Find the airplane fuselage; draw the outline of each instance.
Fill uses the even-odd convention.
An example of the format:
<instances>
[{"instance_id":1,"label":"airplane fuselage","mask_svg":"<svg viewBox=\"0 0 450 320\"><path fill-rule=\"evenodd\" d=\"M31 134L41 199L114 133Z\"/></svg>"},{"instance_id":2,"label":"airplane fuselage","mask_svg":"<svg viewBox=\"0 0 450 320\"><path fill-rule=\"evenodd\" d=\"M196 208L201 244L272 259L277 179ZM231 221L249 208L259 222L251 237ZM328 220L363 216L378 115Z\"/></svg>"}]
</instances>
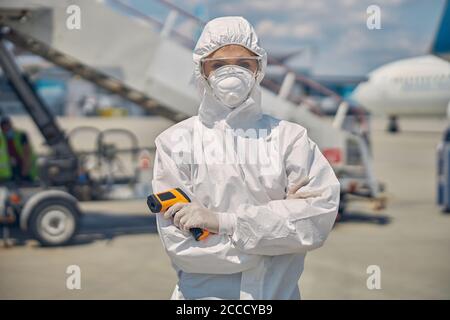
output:
<instances>
[{"instance_id":1,"label":"airplane fuselage","mask_svg":"<svg viewBox=\"0 0 450 320\"><path fill-rule=\"evenodd\" d=\"M446 114L449 106L450 98L450 63L440 58L430 55L401 60L387 64L377 69L370 73L368 81L359 84L353 93L352 98L367 109L374 114L390 116L442 116Z\"/></svg>"}]
</instances>

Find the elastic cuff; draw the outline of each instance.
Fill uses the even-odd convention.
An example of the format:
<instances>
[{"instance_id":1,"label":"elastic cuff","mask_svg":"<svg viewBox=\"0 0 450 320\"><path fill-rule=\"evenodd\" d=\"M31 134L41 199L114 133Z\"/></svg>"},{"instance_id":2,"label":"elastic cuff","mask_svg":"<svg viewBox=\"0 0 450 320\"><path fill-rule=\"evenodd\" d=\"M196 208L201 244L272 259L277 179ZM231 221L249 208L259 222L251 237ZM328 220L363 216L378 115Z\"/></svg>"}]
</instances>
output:
<instances>
[{"instance_id":1,"label":"elastic cuff","mask_svg":"<svg viewBox=\"0 0 450 320\"><path fill-rule=\"evenodd\" d=\"M234 231L235 231L237 222L236 221L237 219L235 214L231 213L225 213L219 213L219 234L233 235Z\"/></svg>"}]
</instances>

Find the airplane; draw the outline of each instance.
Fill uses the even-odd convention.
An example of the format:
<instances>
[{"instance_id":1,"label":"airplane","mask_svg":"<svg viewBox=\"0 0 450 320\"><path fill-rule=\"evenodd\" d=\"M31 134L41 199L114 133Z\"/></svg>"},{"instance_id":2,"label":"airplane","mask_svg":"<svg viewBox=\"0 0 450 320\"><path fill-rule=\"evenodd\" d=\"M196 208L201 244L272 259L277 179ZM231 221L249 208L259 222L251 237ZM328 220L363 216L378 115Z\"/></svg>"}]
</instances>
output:
<instances>
[{"instance_id":1,"label":"airplane","mask_svg":"<svg viewBox=\"0 0 450 320\"><path fill-rule=\"evenodd\" d=\"M450 116L450 9L449 0L444 3L444 9L436 35L428 55L400 60L383 65L369 73L368 80L361 83L357 86L350 97L350 99L361 105L375 115L383 115L389 117L388 132L395 132L399 130L397 118L404 116Z\"/></svg>"}]
</instances>

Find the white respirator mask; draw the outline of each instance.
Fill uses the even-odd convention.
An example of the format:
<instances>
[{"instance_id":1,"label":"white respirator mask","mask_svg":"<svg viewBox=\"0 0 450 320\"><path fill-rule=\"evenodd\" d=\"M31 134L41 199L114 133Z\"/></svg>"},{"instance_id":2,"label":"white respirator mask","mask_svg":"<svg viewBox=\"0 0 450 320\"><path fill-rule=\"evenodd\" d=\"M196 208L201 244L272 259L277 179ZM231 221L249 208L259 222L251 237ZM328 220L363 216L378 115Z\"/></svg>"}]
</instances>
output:
<instances>
[{"instance_id":1,"label":"white respirator mask","mask_svg":"<svg viewBox=\"0 0 450 320\"><path fill-rule=\"evenodd\" d=\"M228 107L233 109L237 107L247 100L256 82L254 73L243 67L235 65L225 65L212 72L208 77L208 81L215 96L218 100Z\"/></svg>"}]
</instances>

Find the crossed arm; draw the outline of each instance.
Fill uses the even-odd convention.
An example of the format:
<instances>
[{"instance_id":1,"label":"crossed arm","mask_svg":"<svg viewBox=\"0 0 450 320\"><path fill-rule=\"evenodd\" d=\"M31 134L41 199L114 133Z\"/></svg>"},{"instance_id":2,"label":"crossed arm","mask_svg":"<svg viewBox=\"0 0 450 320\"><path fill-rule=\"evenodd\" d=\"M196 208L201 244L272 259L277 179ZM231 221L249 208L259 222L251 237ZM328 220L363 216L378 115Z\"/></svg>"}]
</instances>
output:
<instances>
[{"instance_id":1,"label":"crossed arm","mask_svg":"<svg viewBox=\"0 0 450 320\"><path fill-rule=\"evenodd\" d=\"M333 226L337 211L339 199L339 183L327 161L320 152L315 144L304 133L290 148L286 160L286 171L288 178L287 195L285 199L271 201L266 204L257 206L246 204L239 205L235 212L220 213L235 216L235 225L232 234L217 234L199 242L195 241L188 231L179 228L169 219L164 219L163 215L157 215L158 229L163 245L174 264L184 271L194 273L234 273L253 268L260 262L261 257L304 252L320 247L324 242ZM157 140L157 152L154 170L153 191L160 192L180 185L195 203L189 171L189 165L178 165L172 159L166 147Z\"/></svg>"}]
</instances>

